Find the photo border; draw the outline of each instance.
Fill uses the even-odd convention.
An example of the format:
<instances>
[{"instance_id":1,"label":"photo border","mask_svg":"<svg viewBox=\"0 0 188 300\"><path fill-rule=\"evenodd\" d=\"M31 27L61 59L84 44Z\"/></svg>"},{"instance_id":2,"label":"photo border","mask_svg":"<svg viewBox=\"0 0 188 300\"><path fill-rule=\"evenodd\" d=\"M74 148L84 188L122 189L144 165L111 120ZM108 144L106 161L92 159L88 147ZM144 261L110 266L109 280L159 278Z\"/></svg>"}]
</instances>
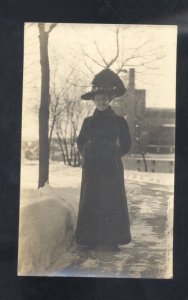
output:
<instances>
[{"instance_id":1,"label":"photo border","mask_svg":"<svg viewBox=\"0 0 188 300\"><path fill-rule=\"evenodd\" d=\"M2 53L2 69L3 69L1 97L3 101L1 124L2 148L0 165L3 171L1 181L1 209L2 213L1 226L2 233L0 238L2 267L1 274L1 294L4 299L28 299L115 299L119 297L130 299L186 299L188 294L186 279L188 273L186 268L188 247L188 230L186 213L188 209L187 192L187 171L188 160L187 151L188 147L187 140L187 127L188 106L187 102L188 92L187 80L188 76L188 63L187 59L188 47L188 27L186 19L187 16L183 9L188 8L188 4L184 3L184 7L179 7L176 1L161 5L152 3L148 6L140 1L140 5L129 7L128 3L120 1L120 5L108 2L105 7L99 2L90 1L91 5L81 7L81 2L74 6L70 0L68 6L59 4L60 8L54 2L53 9L49 11L49 5L43 6L30 1L29 5L25 2L23 6L13 1L8 7L2 6L3 11L1 33ZM139 279L112 279L90 278L22 278L17 277L17 261L19 202L20 151L21 139L21 113L22 91L23 47L23 27L24 21L31 22L44 21L48 22L119 23L121 18L123 23L142 24L178 25L177 77L176 126L176 148L175 181L174 222L174 279L167 280Z\"/></svg>"}]
</instances>

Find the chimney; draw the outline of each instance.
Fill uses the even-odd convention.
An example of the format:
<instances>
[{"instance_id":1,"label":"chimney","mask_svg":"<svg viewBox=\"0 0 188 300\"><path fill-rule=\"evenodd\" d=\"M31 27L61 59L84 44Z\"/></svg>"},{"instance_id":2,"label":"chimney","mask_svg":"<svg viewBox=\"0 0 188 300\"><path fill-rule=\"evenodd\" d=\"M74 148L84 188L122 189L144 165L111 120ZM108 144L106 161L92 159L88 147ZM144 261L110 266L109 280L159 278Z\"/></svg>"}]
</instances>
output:
<instances>
[{"instance_id":1,"label":"chimney","mask_svg":"<svg viewBox=\"0 0 188 300\"><path fill-rule=\"evenodd\" d=\"M129 73L129 86L128 84L129 89L134 90L135 88L135 69L134 68L130 68Z\"/></svg>"}]
</instances>

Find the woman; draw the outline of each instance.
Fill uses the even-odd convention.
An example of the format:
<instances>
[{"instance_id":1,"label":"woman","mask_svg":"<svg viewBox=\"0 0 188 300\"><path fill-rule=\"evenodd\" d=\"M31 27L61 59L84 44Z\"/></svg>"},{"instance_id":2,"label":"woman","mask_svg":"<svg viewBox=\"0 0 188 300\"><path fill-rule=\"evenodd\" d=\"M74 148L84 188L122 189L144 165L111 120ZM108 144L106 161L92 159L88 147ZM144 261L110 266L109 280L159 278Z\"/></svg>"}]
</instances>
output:
<instances>
[{"instance_id":1,"label":"woman","mask_svg":"<svg viewBox=\"0 0 188 300\"><path fill-rule=\"evenodd\" d=\"M92 91L80 97L85 100L93 100L96 106L93 115L84 119L82 127L79 135L77 141L78 148L82 155L82 178L79 209L76 232L76 244L88 247L103 246L115 251L119 251L119 245L128 244L131 240L129 218L124 183L124 172L121 157L130 151L131 143L129 129L126 120L122 117L115 114L110 105L111 100L124 94L126 90L120 78L114 72L109 69L105 69L94 77Z\"/></svg>"}]
</instances>

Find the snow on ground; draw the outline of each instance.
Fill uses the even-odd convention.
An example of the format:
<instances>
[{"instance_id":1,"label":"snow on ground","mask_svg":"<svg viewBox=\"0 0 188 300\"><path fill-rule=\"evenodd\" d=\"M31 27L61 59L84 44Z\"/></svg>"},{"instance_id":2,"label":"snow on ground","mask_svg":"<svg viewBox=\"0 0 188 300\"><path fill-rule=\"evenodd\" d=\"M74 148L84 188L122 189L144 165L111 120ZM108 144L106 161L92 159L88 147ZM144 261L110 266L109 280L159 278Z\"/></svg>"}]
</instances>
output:
<instances>
[{"instance_id":1,"label":"snow on ground","mask_svg":"<svg viewBox=\"0 0 188 300\"><path fill-rule=\"evenodd\" d=\"M20 224L19 254L18 275L72 276L126 277L133 278L168 278L172 277L172 240L173 218L173 174L145 173L134 171L125 171L125 183L127 194L131 225L132 241L129 245L121 246L121 253L110 253L99 250L97 251L84 251L76 247L74 243L74 234L78 209L81 178L81 169L65 166L61 163L50 163L50 184L41 189L37 190L38 170L37 162L27 161L22 165L21 176Z\"/></svg>"}]
</instances>

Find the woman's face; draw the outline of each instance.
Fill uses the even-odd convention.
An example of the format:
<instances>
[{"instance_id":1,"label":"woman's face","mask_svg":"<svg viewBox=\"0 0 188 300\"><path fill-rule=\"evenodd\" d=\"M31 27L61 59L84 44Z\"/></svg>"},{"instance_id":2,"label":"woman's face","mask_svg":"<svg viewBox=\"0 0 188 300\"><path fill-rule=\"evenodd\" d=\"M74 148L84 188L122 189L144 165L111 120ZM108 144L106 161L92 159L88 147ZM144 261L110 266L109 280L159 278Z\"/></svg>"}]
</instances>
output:
<instances>
[{"instance_id":1,"label":"woman's face","mask_svg":"<svg viewBox=\"0 0 188 300\"><path fill-rule=\"evenodd\" d=\"M94 101L95 104L97 109L101 111L105 110L109 107L110 99L109 101L109 96L106 94L96 94L93 101Z\"/></svg>"}]
</instances>

